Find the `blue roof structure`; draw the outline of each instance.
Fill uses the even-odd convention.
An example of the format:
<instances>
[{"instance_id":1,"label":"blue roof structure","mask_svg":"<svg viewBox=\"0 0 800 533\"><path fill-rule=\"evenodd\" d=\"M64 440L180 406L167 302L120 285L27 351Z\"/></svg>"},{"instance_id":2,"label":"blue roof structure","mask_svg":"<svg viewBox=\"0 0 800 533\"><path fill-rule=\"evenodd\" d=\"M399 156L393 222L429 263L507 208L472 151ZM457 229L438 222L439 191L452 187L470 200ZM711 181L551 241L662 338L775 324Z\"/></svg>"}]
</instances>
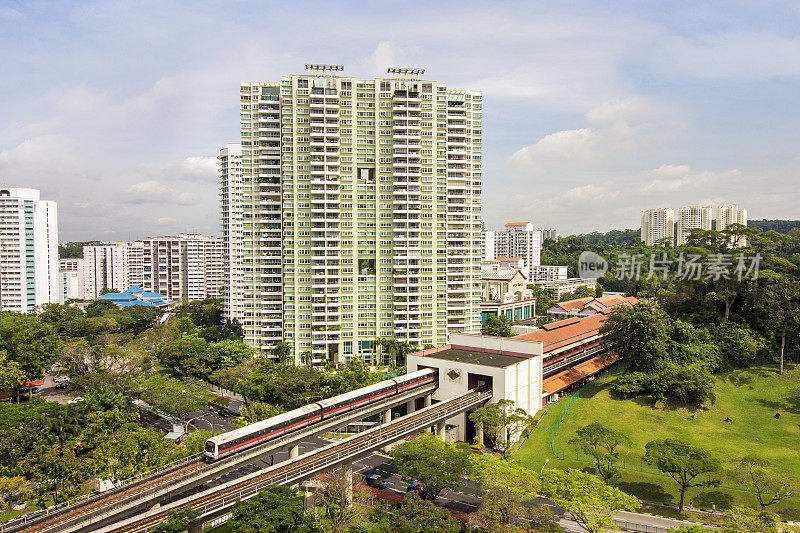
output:
<instances>
[{"instance_id":1,"label":"blue roof structure","mask_svg":"<svg viewBox=\"0 0 800 533\"><path fill-rule=\"evenodd\" d=\"M111 301L120 308L138 305L163 308L168 306L174 302L161 294L153 292L145 292L139 287L134 285L121 293L107 293L97 298L97 300Z\"/></svg>"},{"instance_id":2,"label":"blue roof structure","mask_svg":"<svg viewBox=\"0 0 800 533\"><path fill-rule=\"evenodd\" d=\"M125 301L138 299L135 295L124 292L122 293L107 293L100 296L96 299L101 300Z\"/></svg>"}]
</instances>

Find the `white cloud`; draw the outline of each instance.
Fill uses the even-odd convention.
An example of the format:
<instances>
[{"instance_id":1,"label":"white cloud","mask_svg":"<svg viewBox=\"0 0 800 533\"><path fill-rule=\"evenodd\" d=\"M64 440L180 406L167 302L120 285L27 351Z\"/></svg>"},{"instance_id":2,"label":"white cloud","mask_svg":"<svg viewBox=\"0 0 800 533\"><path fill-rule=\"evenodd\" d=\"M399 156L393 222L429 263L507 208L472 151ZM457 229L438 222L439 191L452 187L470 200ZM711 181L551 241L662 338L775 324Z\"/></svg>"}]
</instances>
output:
<instances>
[{"instance_id":1,"label":"white cloud","mask_svg":"<svg viewBox=\"0 0 800 533\"><path fill-rule=\"evenodd\" d=\"M156 220L156 224L163 226L166 225L172 225L177 223L176 219L172 217L161 217Z\"/></svg>"},{"instance_id":2,"label":"white cloud","mask_svg":"<svg viewBox=\"0 0 800 533\"><path fill-rule=\"evenodd\" d=\"M606 164L648 149L670 136L677 127L674 118L668 118L665 112L653 103L642 98L630 98L605 102L586 113L587 126L583 128L559 131L545 136L533 144L519 149L508 158L511 167L521 172L540 171L554 165L567 165L571 167L586 167Z\"/></svg>"},{"instance_id":3,"label":"white cloud","mask_svg":"<svg viewBox=\"0 0 800 533\"><path fill-rule=\"evenodd\" d=\"M590 184L584 186L576 187L569 190L562 196L563 200L583 203L588 202L608 200L618 197L620 193L618 190L611 190L604 185Z\"/></svg>"},{"instance_id":4,"label":"white cloud","mask_svg":"<svg viewBox=\"0 0 800 533\"><path fill-rule=\"evenodd\" d=\"M674 193L680 191L688 191L717 186L723 182L730 182L741 178L742 174L737 168L723 172L715 172L707 171L696 173L687 165L663 165L654 170L644 173L643 178L649 180L642 184L639 190L644 194Z\"/></svg>"}]
</instances>

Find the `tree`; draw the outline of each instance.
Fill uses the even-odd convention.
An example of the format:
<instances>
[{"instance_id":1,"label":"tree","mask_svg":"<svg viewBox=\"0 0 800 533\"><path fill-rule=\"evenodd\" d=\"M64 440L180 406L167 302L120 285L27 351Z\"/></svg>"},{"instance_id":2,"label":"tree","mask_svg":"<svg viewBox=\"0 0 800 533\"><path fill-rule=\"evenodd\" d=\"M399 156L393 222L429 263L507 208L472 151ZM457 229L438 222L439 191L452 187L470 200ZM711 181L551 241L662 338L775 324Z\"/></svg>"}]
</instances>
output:
<instances>
[{"instance_id":1,"label":"tree","mask_svg":"<svg viewBox=\"0 0 800 533\"><path fill-rule=\"evenodd\" d=\"M25 379L25 375L17 362L8 360L6 353L0 350L0 390L4 391L9 390L16 403L19 403L19 384Z\"/></svg>"},{"instance_id":2,"label":"tree","mask_svg":"<svg viewBox=\"0 0 800 533\"><path fill-rule=\"evenodd\" d=\"M716 479L707 479L721 471L720 461L705 449L693 446L686 442L678 439L657 439L646 444L645 460L673 478L680 488L679 512L683 511L685 493L690 488L706 486L715 486L720 482Z\"/></svg>"},{"instance_id":3,"label":"tree","mask_svg":"<svg viewBox=\"0 0 800 533\"><path fill-rule=\"evenodd\" d=\"M461 523L447 511L437 506L432 502L422 499L414 492L407 494L393 521L394 530L398 533L461 533Z\"/></svg>"},{"instance_id":4,"label":"tree","mask_svg":"<svg viewBox=\"0 0 800 533\"><path fill-rule=\"evenodd\" d=\"M726 522L722 527L721 531L724 533L779 533L780 517L774 513L763 510L759 512L749 507L737 506L726 511Z\"/></svg>"},{"instance_id":5,"label":"tree","mask_svg":"<svg viewBox=\"0 0 800 533\"><path fill-rule=\"evenodd\" d=\"M211 398L211 394L206 388L159 374L153 374L135 383L135 392L139 394L141 399L155 408L173 416L180 418L187 413L204 409Z\"/></svg>"},{"instance_id":6,"label":"tree","mask_svg":"<svg viewBox=\"0 0 800 533\"><path fill-rule=\"evenodd\" d=\"M532 424L532 417L523 409L514 407L514 401L505 399L492 404L485 405L469 415L470 420L477 425L481 426L492 443L493 447L505 457L524 430Z\"/></svg>"},{"instance_id":7,"label":"tree","mask_svg":"<svg viewBox=\"0 0 800 533\"><path fill-rule=\"evenodd\" d=\"M700 525L696 524L682 526L676 529L670 529L669 532L672 533L708 533L708 529Z\"/></svg>"},{"instance_id":8,"label":"tree","mask_svg":"<svg viewBox=\"0 0 800 533\"><path fill-rule=\"evenodd\" d=\"M311 531L306 522L305 517L303 497L296 491L284 486L278 486L265 489L252 498L242 501L234 508L231 523L231 529L233 533L297 533Z\"/></svg>"},{"instance_id":9,"label":"tree","mask_svg":"<svg viewBox=\"0 0 800 533\"><path fill-rule=\"evenodd\" d=\"M188 530L191 523L196 521L200 514L189 507L175 509L168 511L168 518L157 525L152 531L152 533L182 533Z\"/></svg>"},{"instance_id":10,"label":"tree","mask_svg":"<svg viewBox=\"0 0 800 533\"><path fill-rule=\"evenodd\" d=\"M767 461L755 455L749 455L740 460L740 467L744 472L745 482L749 489L756 497L761 507L762 511L769 506L791 497L795 494L794 487L785 479L779 477L769 470L769 465Z\"/></svg>"},{"instance_id":11,"label":"tree","mask_svg":"<svg viewBox=\"0 0 800 533\"><path fill-rule=\"evenodd\" d=\"M513 334L511 333L512 321L504 315L498 316L492 315L488 315L485 322L482 326L481 333L485 335L488 335L504 337L509 337Z\"/></svg>"},{"instance_id":12,"label":"tree","mask_svg":"<svg viewBox=\"0 0 800 533\"><path fill-rule=\"evenodd\" d=\"M35 315L9 312L0 312L0 351L4 351L10 361L15 361L28 379L38 379L45 368L49 368L56 358L61 347L61 343L52 324L42 324Z\"/></svg>"},{"instance_id":13,"label":"tree","mask_svg":"<svg viewBox=\"0 0 800 533\"><path fill-rule=\"evenodd\" d=\"M438 436L423 434L412 441L403 443L392 450L391 454L402 478L408 481L416 481L422 484L423 488L420 494L423 499L434 500L444 489L453 489L462 485L462 476L469 472L470 462L468 452L449 442L444 442Z\"/></svg>"},{"instance_id":14,"label":"tree","mask_svg":"<svg viewBox=\"0 0 800 533\"><path fill-rule=\"evenodd\" d=\"M36 490L41 495L49 493L55 505L75 494L79 485L85 478L85 474L72 448L65 446L54 446L56 447L42 449L35 453L29 455L26 459L27 471L40 483Z\"/></svg>"},{"instance_id":15,"label":"tree","mask_svg":"<svg viewBox=\"0 0 800 533\"><path fill-rule=\"evenodd\" d=\"M290 357L292 349L291 345L288 342L282 341L275 345L275 346L272 350L272 355L281 363L287 364L291 362Z\"/></svg>"},{"instance_id":16,"label":"tree","mask_svg":"<svg viewBox=\"0 0 800 533\"><path fill-rule=\"evenodd\" d=\"M316 500L319 511L315 513L317 527L326 533L342 533L350 531L355 526L366 520L366 505L352 505L353 498L367 499L371 497L367 493L353 490L354 482L352 472L340 468L337 472L325 478L322 485L316 492Z\"/></svg>"},{"instance_id":17,"label":"tree","mask_svg":"<svg viewBox=\"0 0 800 533\"><path fill-rule=\"evenodd\" d=\"M0 503L6 507L6 521L10 518L10 514L15 502L22 500L27 492L27 488L29 483L23 476L16 476L14 477L0 477L0 497L2 500Z\"/></svg>"},{"instance_id":18,"label":"tree","mask_svg":"<svg viewBox=\"0 0 800 533\"><path fill-rule=\"evenodd\" d=\"M131 428L120 430L108 436L93 452L95 471L101 476L115 481L126 479L166 464L180 456L180 451L174 444L164 439L162 433L154 428L136 426Z\"/></svg>"},{"instance_id":19,"label":"tree","mask_svg":"<svg viewBox=\"0 0 800 533\"><path fill-rule=\"evenodd\" d=\"M639 303L631 307L627 306L619 306L614 309L602 325L600 331L604 336L604 343L627 362L630 370L648 372L656 370L667 359L669 342L668 331L668 317L658 308L653 305L645 303Z\"/></svg>"},{"instance_id":20,"label":"tree","mask_svg":"<svg viewBox=\"0 0 800 533\"><path fill-rule=\"evenodd\" d=\"M619 470L616 464L619 460L618 447L623 446L631 447L632 443L628 435L620 431L604 426L597 422L578 428L575 436L568 442L582 453L590 456L594 459L598 474L607 483L619 477Z\"/></svg>"},{"instance_id":21,"label":"tree","mask_svg":"<svg viewBox=\"0 0 800 533\"><path fill-rule=\"evenodd\" d=\"M599 533L608 529L614 529L613 515L621 509L634 510L639 508L641 503L636 497L629 495L614 487L609 486L599 477L575 469L561 470L549 469L541 475L542 493L553 501L557 505L563 507L570 518L580 525L588 533Z\"/></svg>"},{"instance_id":22,"label":"tree","mask_svg":"<svg viewBox=\"0 0 800 533\"><path fill-rule=\"evenodd\" d=\"M471 478L478 484L481 492L481 506L473 521L478 525L491 531L498 531L508 526L515 527L525 521L528 517L529 506L524 505L538 493L539 484L535 473L517 464L496 457L490 454L480 454L472 458Z\"/></svg>"},{"instance_id":23,"label":"tree","mask_svg":"<svg viewBox=\"0 0 800 533\"><path fill-rule=\"evenodd\" d=\"M286 411L282 407L260 402L252 402L241 410L238 417L234 421L238 427L242 427L278 415Z\"/></svg>"}]
</instances>

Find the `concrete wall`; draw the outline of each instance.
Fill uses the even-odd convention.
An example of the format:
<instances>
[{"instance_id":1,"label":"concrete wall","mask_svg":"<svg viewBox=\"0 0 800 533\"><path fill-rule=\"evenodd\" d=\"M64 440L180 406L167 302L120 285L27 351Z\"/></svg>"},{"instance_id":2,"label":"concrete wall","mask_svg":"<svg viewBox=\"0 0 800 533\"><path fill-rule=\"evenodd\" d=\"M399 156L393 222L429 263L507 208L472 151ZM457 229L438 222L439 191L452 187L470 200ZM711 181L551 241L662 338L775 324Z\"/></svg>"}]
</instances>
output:
<instances>
[{"instance_id":1,"label":"concrete wall","mask_svg":"<svg viewBox=\"0 0 800 533\"><path fill-rule=\"evenodd\" d=\"M408 373L423 367L439 368L439 385L432 395L433 401L443 401L464 393L469 389L468 377L469 373L491 376L493 381L493 395L489 403L495 403L504 399L513 401L515 406L523 409L533 416L542 406L542 343L488 336L453 333L450 338L452 347L470 347L480 350L496 350L508 353L526 353L534 356L529 358L520 357L519 362L504 368L486 366L470 363L436 359L434 350L423 351L431 357L409 354L407 358ZM449 434L462 441L466 439L467 413L446 420L447 424L456 426L456 431Z\"/></svg>"}]
</instances>

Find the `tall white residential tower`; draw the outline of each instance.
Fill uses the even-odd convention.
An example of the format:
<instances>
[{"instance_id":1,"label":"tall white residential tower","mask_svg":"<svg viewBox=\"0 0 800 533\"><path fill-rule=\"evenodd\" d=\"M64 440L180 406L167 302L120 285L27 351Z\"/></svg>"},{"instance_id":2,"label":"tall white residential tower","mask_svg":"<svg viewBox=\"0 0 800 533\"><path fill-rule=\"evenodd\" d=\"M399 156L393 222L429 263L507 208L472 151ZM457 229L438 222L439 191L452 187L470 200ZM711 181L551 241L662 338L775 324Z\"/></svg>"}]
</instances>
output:
<instances>
[{"instance_id":1,"label":"tall white residential tower","mask_svg":"<svg viewBox=\"0 0 800 533\"><path fill-rule=\"evenodd\" d=\"M179 234L174 236L143 239L141 243L143 250L143 280L141 286L145 291L159 293L170 299L183 302L221 296L223 248L221 239L197 234Z\"/></svg>"},{"instance_id":2,"label":"tall white residential tower","mask_svg":"<svg viewBox=\"0 0 800 533\"><path fill-rule=\"evenodd\" d=\"M83 264L84 298L93 300L99 296L103 289L113 289L121 292L133 285L141 286L143 279L143 254L142 243L134 241L83 246Z\"/></svg>"},{"instance_id":3,"label":"tall white residential tower","mask_svg":"<svg viewBox=\"0 0 800 533\"><path fill-rule=\"evenodd\" d=\"M59 273L57 211L56 202L40 200L40 190L25 188L0 188L0 309L25 313L34 311L36 306L48 303L61 303L63 292Z\"/></svg>"},{"instance_id":4,"label":"tall white residential tower","mask_svg":"<svg viewBox=\"0 0 800 533\"><path fill-rule=\"evenodd\" d=\"M524 269L527 276L533 267L540 266L540 262L542 242L542 230L535 229L531 222L512 222L505 224L505 231L488 231L484 232L485 248L484 260L492 260L502 257L518 257L523 259Z\"/></svg>"},{"instance_id":5,"label":"tall white residential tower","mask_svg":"<svg viewBox=\"0 0 800 533\"><path fill-rule=\"evenodd\" d=\"M712 230L712 208L707 206L690 206L679 208L676 229L676 239L677 245L682 245L686 243L689 235L689 230L694 229Z\"/></svg>"},{"instance_id":6,"label":"tall white residential tower","mask_svg":"<svg viewBox=\"0 0 800 533\"><path fill-rule=\"evenodd\" d=\"M719 206L716 211L716 231L722 231L732 224L740 224L746 226L748 221L747 214L747 210L735 205ZM738 242L731 242L731 245L735 247L743 247L747 245L747 239L743 238ZM732 241L736 237L731 237Z\"/></svg>"},{"instance_id":7,"label":"tall white residential tower","mask_svg":"<svg viewBox=\"0 0 800 533\"><path fill-rule=\"evenodd\" d=\"M675 213L673 209L669 208L659 208L642 211L641 222L641 240L644 244L649 246L662 245L666 244L671 245L675 245Z\"/></svg>"},{"instance_id":8,"label":"tall white residential tower","mask_svg":"<svg viewBox=\"0 0 800 533\"><path fill-rule=\"evenodd\" d=\"M240 87L241 151L241 215L231 190L230 148L226 179L225 154L221 154L223 216L232 218L225 244L230 256L226 279L226 315L242 322L247 342L267 353L282 339L291 345L296 357L309 352L316 361L345 359L357 355L372 360L374 338L389 337L419 345L447 343L448 332L480 330L480 228L482 100L479 92L449 89L444 83L419 79L420 69L390 69L391 78L363 79L340 76L340 66L308 65L311 74L286 76L275 82L245 82ZM241 220L241 245L236 244L236 220Z\"/></svg>"}]
</instances>

